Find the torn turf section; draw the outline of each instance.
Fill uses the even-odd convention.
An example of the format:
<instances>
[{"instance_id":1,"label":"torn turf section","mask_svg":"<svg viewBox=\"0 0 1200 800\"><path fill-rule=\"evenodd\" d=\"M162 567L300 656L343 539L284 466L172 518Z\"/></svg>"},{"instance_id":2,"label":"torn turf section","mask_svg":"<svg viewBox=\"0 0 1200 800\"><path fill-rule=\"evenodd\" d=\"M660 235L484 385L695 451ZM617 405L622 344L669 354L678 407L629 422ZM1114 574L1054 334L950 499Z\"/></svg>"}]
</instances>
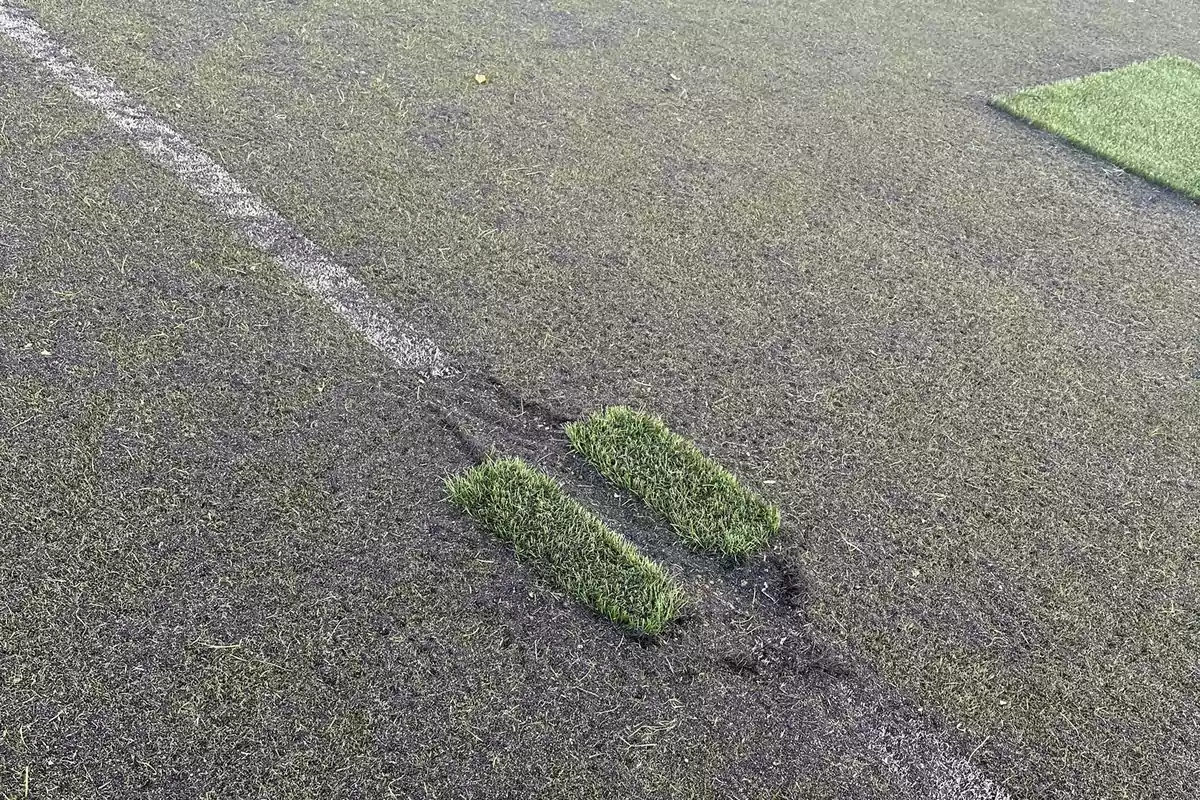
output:
<instances>
[{"instance_id":1,"label":"torn turf section","mask_svg":"<svg viewBox=\"0 0 1200 800\"><path fill-rule=\"evenodd\" d=\"M446 480L449 499L482 527L512 545L517 554L538 575L633 633L653 636L659 633L679 614L686 600L682 589L659 564L644 556L636 547L568 495L560 483L516 457L490 460Z\"/></svg>"},{"instance_id":2,"label":"torn turf section","mask_svg":"<svg viewBox=\"0 0 1200 800\"><path fill-rule=\"evenodd\" d=\"M660 418L622 406L613 406L565 427L572 446L611 482L633 493L668 520L680 538L694 549L741 557L761 549L780 528L779 510L748 490L727 470L701 452L693 443L672 432Z\"/></svg>"}]
</instances>

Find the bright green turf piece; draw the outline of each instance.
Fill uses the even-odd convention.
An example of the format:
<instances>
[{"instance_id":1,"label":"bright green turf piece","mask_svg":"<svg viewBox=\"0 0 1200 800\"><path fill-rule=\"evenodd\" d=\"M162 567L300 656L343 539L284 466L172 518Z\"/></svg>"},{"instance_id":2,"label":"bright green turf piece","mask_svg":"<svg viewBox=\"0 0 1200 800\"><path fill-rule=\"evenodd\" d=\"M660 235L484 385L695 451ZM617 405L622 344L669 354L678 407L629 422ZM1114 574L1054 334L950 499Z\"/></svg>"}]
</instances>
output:
<instances>
[{"instance_id":1,"label":"bright green turf piece","mask_svg":"<svg viewBox=\"0 0 1200 800\"><path fill-rule=\"evenodd\" d=\"M992 98L991 103L1039 128L1059 135L1077 146L1156 183L1172 188L1195 200L1200 200L1200 141L1195 132L1200 129L1200 65L1180 57L1166 56L1109 71Z\"/></svg>"},{"instance_id":2,"label":"bright green turf piece","mask_svg":"<svg viewBox=\"0 0 1200 800\"><path fill-rule=\"evenodd\" d=\"M547 579L599 613L634 632L647 635L658 635L680 612L686 600L682 589L657 562L645 557L634 545L569 496L558 482L517 458L492 459L446 480L450 500L483 527L511 545L522 560L528 563L540 577Z\"/></svg>"},{"instance_id":3,"label":"bright green turf piece","mask_svg":"<svg viewBox=\"0 0 1200 800\"><path fill-rule=\"evenodd\" d=\"M693 443L674 433L659 418L622 406L613 406L567 426L567 435L573 447L611 481L633 493L670 522L679 536L694 549L738 557L757 551L780 529L780 511L740 485L732 474L699 451Z\"/></svg>"}]
</instances>

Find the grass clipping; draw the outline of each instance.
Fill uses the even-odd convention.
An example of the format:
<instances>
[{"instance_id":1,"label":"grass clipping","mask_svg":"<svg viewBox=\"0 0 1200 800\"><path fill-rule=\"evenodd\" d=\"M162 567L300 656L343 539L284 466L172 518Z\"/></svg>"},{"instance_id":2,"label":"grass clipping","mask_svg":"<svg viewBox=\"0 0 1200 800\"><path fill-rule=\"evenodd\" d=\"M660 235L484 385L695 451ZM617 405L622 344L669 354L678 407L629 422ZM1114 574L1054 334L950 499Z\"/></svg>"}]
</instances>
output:
<instances>
[{"instance_id":1,"label":"grass clipping","mask_svg":"<svg viewBox=\"0 0 1200 800\"><path fill-rule=\"evenodd\" d=\"M694 444L671 431L659 418L622 406L613 406L567 426L567 435L574 448L612 482L634 494L668 520L681 539L694 549L736 557L743 557L764 547L780 527L779 510L745 488L728 471L699 451Z\"/></svg>"},{"instance_id":2,"label":"grass clipping","mask_svg":"<svg viewBox=\"0 0 1200 800\"><path fill-rule=\"evenodd\" d=\"M1082 149L1156 183L1176 190L1194 200L1200 201L1200 140L1196 133L1200 128L1200 65L1179 57L1167 56L1068 81L1026 89L1010 95L994 97L991 104L1046 131L1057 134Z\"/></svg>"},{"instance_id":3,"label":"grass clipping","mask_svg":"<svg viewBox=\"0 0 1200 800\"><path fill-rule=\"evenodd\" d=\"M643 555L636 547L568 495L560 483L516 457L489 460L445 481L450 500L490 533L511 544L517 554L538 575L631 632L649 636L658 635L678 615L685 604L684 591L659 564Z\"/></svg>"}]
</instances>

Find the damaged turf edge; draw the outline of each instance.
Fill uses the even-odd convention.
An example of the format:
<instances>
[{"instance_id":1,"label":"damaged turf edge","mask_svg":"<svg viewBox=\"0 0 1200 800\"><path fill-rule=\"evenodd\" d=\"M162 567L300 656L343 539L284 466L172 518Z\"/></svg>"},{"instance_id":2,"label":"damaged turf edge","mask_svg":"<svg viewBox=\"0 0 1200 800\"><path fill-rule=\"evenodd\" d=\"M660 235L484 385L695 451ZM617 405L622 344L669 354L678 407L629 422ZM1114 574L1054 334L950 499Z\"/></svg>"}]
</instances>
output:
<instances>
[{"instance_id":1,"label":"damaged turf edge","mask_svg":"<svg viewBox=\"0 0 1200 800\"><path fill-rule=\"evenodd\" d=\"M643 555L635 546L568 495L560 483L518 458L490 459L446 480L448 499L483 528L509 544L533 572L633 634L657 636L679 615L686 602L683 590L661 565Z\"/></svg>"}]
</instances>

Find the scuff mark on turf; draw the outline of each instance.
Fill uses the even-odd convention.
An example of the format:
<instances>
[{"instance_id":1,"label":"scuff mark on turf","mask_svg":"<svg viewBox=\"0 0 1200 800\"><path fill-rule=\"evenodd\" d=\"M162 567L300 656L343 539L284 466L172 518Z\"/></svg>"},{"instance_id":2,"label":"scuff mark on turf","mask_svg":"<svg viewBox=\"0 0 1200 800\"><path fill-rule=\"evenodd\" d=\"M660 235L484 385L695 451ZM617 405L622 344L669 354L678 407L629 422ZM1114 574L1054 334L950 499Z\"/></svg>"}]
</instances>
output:
<instances>
[{"instance_id":1,"label":"scuff mark on turf","mask_svg":"<svg viewBox=\"0 0 1200 800\"><path fill-rule=\"evenodd\" d=\"M794 609L800 609L804 607L808 596L808 582L800 567L776 553L767 555L767 563L778 576L781 600L788 607Z\"/></svg>"},{"instance_id":2,"label":"scuff mark on turf","mask_svg":"<svg viewBox=\"0 0 1200 800\"><path fill-rule=\"evenodd\" d=\"M102 112L111 123L126 133L151 160L171 172L238 227L247 240L270 257L402 370L422 370L439 377L451 372L443 354L431 340L416 333L400 320L342 265L338 264L287 220L241 184L195 144L155 117L152 111L134 101L113 82L77 59L72 51L56 42L44 28L9 4L0 1L0 29L36 63L60 80L75 96Z\"/></svg>"},{"instance_id":3,"label":"scuff mark on turf","mask_svg":"<svg viewBox=\"0 0 1200 800\"><path fill-rule=\"evenodd\" d=\"M429 401L426 408L437 418L442 427L452 435L461 452L473 463L481 463L492 450L471 434L462 420L445 406L433 401Z\"/></svg>"},{"instance_id":4,"label":"scuff mark on turf","mask_svg":"<svg viewBox=\"0 0 1200 800\"><path fill-rule=\"evenodd\" d=\"M495 374L488 374L485 378L486 382L493 387L497 395L511 406L520 414L533 413L549 424L556 426L573 421L581 415L580 411L556 408L549 404L523 396L509 386Z\"/></svg>"},{"instance_id":5,"label":"scuff mark on turf","mask_svg":"<svg viewBox=\"0 0 1200 800\"><path fill-rule=\"evenodd\" d=\"M956 753L946 740L920 720L907 714L903 708L889 709L880 692L871 700L863 700L843 686L835 694L840 694L843 706L860 727L860 735L865 745L891 773L903 798L938 800L1013 800L1008 792L989 778L967 758Z\"/></svg>"}]
</instances>

